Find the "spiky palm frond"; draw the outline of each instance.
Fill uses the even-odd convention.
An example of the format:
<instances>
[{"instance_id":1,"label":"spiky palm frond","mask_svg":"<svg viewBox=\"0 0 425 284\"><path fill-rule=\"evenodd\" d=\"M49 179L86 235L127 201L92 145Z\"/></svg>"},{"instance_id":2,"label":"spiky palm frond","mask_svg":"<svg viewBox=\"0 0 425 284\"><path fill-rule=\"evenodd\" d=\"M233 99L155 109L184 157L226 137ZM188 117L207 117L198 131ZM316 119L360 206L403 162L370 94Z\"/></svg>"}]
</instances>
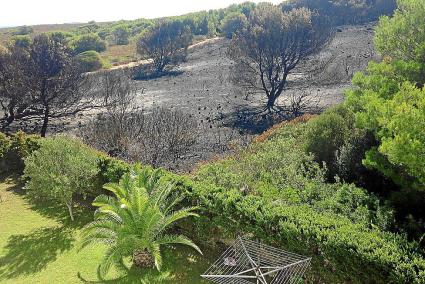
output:
<instances>
[{"instance_id":1,"label":"spiky palm frond","mask_svg":"<svg viewBox=\"0 0 425 284\"><path fill-rule=\"evenodd\" d=\"M156 268L160 271L162 264L161 247L165 245L180 244L189 246L201 253L200 249L190 240L186 237L181 235L167 235L167 230L179 220L192 216L196 217L199 215L194 212L197 208L193 207L174 210L183 199L175 192L173 184L164 184L160 182L161 172L155 169L152 174L145 168L135 167L131 172L124 175L117 184L106 184L104 188L114 194L114 197L103 195L98 196L92 204L97 207L94 221L86 225L83 229L81 247L99 243L105 244L109 247L100 265L99 272L103 278L112 266L123 262L123 258L133 256L134 251L147 251L154 259Z\"/></svg>"}]
</instances>

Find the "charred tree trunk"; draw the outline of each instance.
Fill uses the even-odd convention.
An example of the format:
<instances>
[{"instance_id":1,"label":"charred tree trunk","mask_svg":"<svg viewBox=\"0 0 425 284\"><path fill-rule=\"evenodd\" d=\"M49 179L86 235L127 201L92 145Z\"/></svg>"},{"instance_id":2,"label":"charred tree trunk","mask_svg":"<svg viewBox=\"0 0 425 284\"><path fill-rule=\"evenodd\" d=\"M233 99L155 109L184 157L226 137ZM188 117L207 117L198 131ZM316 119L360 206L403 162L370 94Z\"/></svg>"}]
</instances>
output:
<instances>
[{"instance_id":1,"label":"charred tree trunk","mask_svg":"<svg viewBox=\"0 0 425 284\"><path fill-rule=\"evenodd\" d=\"M41 137L45 137L46 134L49 121L49 108L47 105L45 108L43 120L43 124L40 132Z\"/></svg>"}]
</instances>

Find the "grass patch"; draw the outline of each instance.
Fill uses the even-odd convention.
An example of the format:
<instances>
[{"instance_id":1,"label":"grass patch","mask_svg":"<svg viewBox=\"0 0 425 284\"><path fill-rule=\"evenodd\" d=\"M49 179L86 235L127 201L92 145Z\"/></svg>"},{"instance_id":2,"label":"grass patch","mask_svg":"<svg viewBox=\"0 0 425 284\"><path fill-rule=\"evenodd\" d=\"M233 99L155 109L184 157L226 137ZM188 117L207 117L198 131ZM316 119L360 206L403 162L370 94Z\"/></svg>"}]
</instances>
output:
<instances>
[{"instance_id":1,"label":"grass patch","mask_svg":"<svg viewBox=\"0 0 425 284\"><path fill-rule=\"evenodd\" d=\"M108 46L106 51L105 51L100 54L103 60L109 64L111 65L105 66L106 67L110 67L118 65L125 64L138 60L138 56L135 43L132 42L127 45L114 45Z\"/></svg>"},{"instance_id":2,"label":"grass patch","mask_svg":"<svg viewBox=\"0 0 425 284\"><path fill-rule=\"evenodd\" d=\"M0 283L141 283L192 283L204 283L199 275L206 270L211 261L201 256L189 248L181 247L172 247L164 250L164 270L160 273L154 270L143 270L132 268L127 273L112 271L105 280L99 280L97 273L97 267L103 255L105 248L101 246L90 246L78 252L79 231L84 224L91 220L92 212L86 208L76 208L76 222L70 222L65 208L58 207L53 204L41 203L28 200L22 192L22 188L18 184L16 178L5 178L0 183ZM210 249L202 248L212 260L217 254Z\"/></svg>"}]
</instances>

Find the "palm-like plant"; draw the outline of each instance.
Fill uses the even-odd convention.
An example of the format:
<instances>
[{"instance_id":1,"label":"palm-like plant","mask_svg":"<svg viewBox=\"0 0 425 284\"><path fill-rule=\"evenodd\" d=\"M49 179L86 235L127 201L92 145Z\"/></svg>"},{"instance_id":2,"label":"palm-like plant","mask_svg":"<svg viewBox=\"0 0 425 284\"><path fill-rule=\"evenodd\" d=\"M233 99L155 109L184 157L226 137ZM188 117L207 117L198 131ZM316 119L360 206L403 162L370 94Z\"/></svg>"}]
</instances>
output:
<instances>
[{"instance_id":1,"label":"palm-like plant","mask_svg":"<svg viewBox=\"0 0 425 284\"><path fill-rule=\"evenodd\" d=\"M175 209L182 199L173 192L173 186L169 184L165 186L159 182L160 171L156 170L150 175L148 170L136 167L129 173L124 175L118 184L108 184L103 187L116 196L99 195L92 204L98 208L94 214L95 220L84 227L82 233L82 242L81 247L96 243L107 244L108 248L99 267L99 272L102 277L106 275L113 264L122 267L125 258L132 257L133 264L137 266L151 267L155 266L160 271L162 262L161 251L161 246L171 244L181 244L190 246L202 254L199 248L188 237L168 233L171 226L177 221L190 216L198 216L194 211L197 207Z\"/></svg>"}]
</instances>

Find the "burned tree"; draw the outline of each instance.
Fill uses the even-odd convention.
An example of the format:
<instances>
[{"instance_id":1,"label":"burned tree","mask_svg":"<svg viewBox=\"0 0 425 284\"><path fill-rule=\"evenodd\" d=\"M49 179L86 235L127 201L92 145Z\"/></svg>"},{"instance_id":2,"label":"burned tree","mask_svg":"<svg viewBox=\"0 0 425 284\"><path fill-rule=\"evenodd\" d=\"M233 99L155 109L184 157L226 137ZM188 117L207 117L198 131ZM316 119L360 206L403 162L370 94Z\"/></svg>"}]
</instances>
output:
<instances>
[{"instance_id":1,"label":"burned tree","mask_svg":"<svg viewBox=\"0 0 425 284\"><path fill-rule=\"evenodd\" d=\"M244 88L250 93L264 92L267 97L267 104L265 110L271 111L275 109L276 100L284 92L289 74L302 60L319 51L329 40L332 34L330 26L325 18L320 17L306 8L294 9L288 12L283 12L280 7L265 3L257 6L249 17L248 26L239 33L232 41L228 51L229 57L236 63L233 67L231 80L237 85Z\"/></svg>"},{"instance_id":2,"label":"burned tree","mask_svg":"<svg viewBox=\"0 0 425 284\"><path fill-rule=\"evenodd\" d=\"M149 57L153 60L154 72L159 73L163 72L166 67L172 65L176 65L185 60L186 58L188 47L192 40L192 34L188 26L185 26L181 21L166 21L158 24L153 28L141 37L137 44L137 50L140 55Z\"/></svg>"},{"instance_id":3,"label":"burned tree","mask_svg":"<svg viewBox=\"0 0 425 284\"><path fill-rule=\"evenodd\" d=\"M90 90L89 77L84 75L72 56L71 51L61 42L47 35L38 35L27 48L12 46L7 51L0 54L0 106L2 107L4 116L0 120L1 125L3 130L16 121L23 121L32 120L39 126L41 135L45 136L49 123L51 119L66 117L94 107L93 103L94 97L86 94Z\"/></svg>"}]
</instances>

